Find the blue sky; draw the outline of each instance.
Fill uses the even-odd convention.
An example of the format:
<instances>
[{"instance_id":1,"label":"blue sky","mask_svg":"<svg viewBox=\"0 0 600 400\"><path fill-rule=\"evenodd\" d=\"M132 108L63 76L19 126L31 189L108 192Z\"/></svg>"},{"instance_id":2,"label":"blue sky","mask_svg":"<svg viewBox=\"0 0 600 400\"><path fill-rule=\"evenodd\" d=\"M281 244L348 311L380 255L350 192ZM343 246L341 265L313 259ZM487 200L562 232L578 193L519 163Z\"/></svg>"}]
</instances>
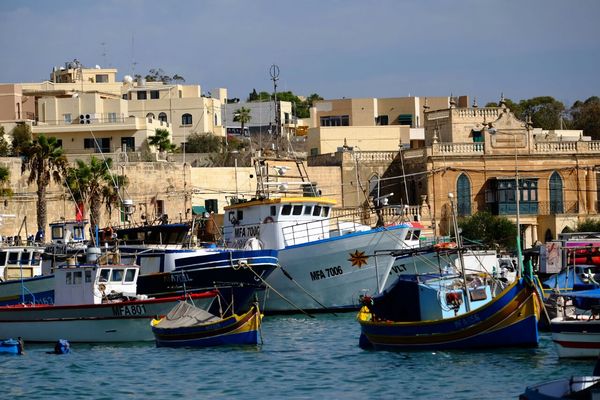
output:
<instances>
[{"instance_id":1,"label":"blue sky","mask_svg":"<svg viewBox=\"0 0 600 400\"><path fill-rule=\"evenodd\" d=\"M316 92L326 98L468 95L477 97L479 104L498 100L501 92L515 100L550 94L570 106L573 101L600 94L600 0L454 0L362 0L195 0L161 1L147 0L63 1L1 0L0 5L0 48L4 55L0 70L0 82L34 82L48 79L51 69L75 58L87 66L101 65L119 68L119 76L136 73L146 74L150 68L161 68L170 75L178 73L189 83L201 84L204 93L216 87L228 87L230 97L245 98L252 89L272 91L268 68L274 63L280 67L279 89L306 95Z\"/></svg>"}]
</instances>

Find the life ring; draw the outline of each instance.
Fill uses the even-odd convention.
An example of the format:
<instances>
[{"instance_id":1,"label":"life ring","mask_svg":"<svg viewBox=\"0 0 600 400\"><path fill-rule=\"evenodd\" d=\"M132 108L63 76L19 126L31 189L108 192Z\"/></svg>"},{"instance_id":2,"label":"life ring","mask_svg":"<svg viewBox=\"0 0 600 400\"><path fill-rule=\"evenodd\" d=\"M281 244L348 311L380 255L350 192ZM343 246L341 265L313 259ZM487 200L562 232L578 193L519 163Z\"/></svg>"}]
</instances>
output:
<instances>
[{"instance_id":1,"label":"life ring","mask_svg":"<svg viewBox=\"0 0 600 400\"><path fill-rule=\"evenodd\" d=\"M101 282L98 286L98 290L102 293L104 293L106 289L106 285L102 283Z\"/></svg>"},{"instance_id":2,"label":"life ring","mask_svg":"<svg viewBox=\"0 0 600 400\"><path fill-rule=\"evenodd\" d=\"M264 224L271 223L275 222L274 221L274 220L271 216L267 216L263 221Z\"/></svg>"},{"instance_id":3,"label":"life ring","mask_svg":"<svg viewBox=\"0 0 600 400\"><path fill-rule=\"evenodd\" d=\"M434 248L437 250L450 249L456 248L457 246L455 242L442 242L444 243L439 243L434 245Z\"/></svg>"}]
</instances>

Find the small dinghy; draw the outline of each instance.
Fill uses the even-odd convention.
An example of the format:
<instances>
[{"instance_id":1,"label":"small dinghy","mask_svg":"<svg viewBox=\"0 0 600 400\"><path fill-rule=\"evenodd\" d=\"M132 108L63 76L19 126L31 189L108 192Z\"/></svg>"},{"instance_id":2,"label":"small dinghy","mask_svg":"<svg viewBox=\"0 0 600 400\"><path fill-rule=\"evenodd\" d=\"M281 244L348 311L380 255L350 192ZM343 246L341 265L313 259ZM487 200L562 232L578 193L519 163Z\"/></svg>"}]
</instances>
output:
<instances>
[{"instance_id":1,"label":"small dinghy","mask_svg":"<svg viewBox=\"0 0 600 400\"><path fill-rule=\"evenodd\" d=\"M251 344L256 346L259 342L259 333L262 317L257 303L253 304L248 312L241 315L235 314L225 318L221 318L210 313L187 302L181 301L164 317L158 320L153 320L151 324L157 347L204 347L222 345Z\"/></svg>"},{"instance_id":2,"label":"small dinghy","mask_svg":"<svg viewBox=\"0 0 600 400\"><path fill-rule=\"evenodd\" d=\"M16 354L20 354L19 345L19 341L11 338L4 340L0 340L0 353Z\"/></svg>"}]
</instances>

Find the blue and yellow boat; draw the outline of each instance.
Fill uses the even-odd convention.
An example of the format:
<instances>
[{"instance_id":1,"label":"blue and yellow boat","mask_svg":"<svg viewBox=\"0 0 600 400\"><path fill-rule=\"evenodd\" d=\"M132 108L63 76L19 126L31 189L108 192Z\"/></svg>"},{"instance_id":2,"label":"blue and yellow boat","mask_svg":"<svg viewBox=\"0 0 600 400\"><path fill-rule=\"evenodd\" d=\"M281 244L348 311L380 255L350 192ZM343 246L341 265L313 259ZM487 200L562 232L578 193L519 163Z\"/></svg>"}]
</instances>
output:
<instances>
[{"instance_id":1,"label":"blue and yellow boat","mask_svg":"<svg viewBox=\"0 0 600 400\"><path fill-rule=\"evenodd\" d=\"M389 319L373 311L376 307L378 298L369 299L373 304L363 306L357 317L361 327L360 346L366 349L404 350L409 349L458 349L537 346L539 338L537 326L540 315L540 300L535 287L528 279L519 278L491 300L480 306L464 313L432 320ZM382 295L394 296L393 290ZM455 296L446 296L451 300L456 300Z\"/></svg>"},{"instance_id":2,"label":"blue and yellow boat","mask_svg":"<svg viewBox=\"0 0 600 400\"><path fill-rule=\"evenodd\" d=\"M257 303L253 304L247 313L240 315L234 314L225 318L215 316L202 309L198 308L187 302L181 302L160 320L153 320L151 324L157 347L203 347L223 345L233 345L248 344L257 345L259 341L262 316Z\"/></svg>"}]
</instances>

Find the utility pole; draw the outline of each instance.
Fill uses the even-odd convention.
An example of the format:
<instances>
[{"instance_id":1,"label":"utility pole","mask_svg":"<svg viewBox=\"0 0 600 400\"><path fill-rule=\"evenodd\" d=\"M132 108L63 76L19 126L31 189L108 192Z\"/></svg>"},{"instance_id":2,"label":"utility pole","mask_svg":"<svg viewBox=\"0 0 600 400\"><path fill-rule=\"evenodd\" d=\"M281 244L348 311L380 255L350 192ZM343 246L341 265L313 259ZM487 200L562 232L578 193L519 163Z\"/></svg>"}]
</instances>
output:
<instances>
[{"instance_id":1,"label":"utility pole","mask_svg":"<svg viewBox=\"0 0 600 400\"><path fill-rule=\"evenodd\" d=\"M273 82L274 92L274 100L275 108L274 106L275 114L275 130L274 135L275 133L276 150L278 155L279 149L279 144L281 133L280 128L280 124L281 126L279 107L277 99L277 83L280 71L278 66L274 63L270 68L270 75Z\"/></svg>"}]
</instances>

